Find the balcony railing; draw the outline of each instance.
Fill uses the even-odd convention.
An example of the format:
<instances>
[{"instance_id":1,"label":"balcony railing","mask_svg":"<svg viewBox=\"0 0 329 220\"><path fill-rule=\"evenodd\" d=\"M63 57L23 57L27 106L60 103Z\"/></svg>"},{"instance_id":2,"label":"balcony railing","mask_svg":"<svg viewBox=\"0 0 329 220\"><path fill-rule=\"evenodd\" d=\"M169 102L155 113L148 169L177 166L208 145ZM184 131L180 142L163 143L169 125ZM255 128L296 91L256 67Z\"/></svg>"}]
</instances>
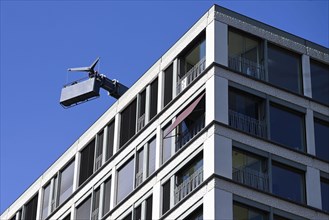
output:
<instances>
[{"instance_id":1,"label":"balcony railing","mask_svg":"<svg viewBox=\"0 0 329 220\"><path fill-rule=\"evenodd\" d=\"M143 179L143 172L139 172L137 173L136 174L136 187L140 185L142 183Z\"/></svg>"},{"instance_id":2,"label":"balcony railing","mask_svg":"<svg viewBox=\"0 0 329 220\"><path fill-rule=\"evenodd\" d=\"M175 205L190 193L198 186L203 182L203 166L196 171L187 179L183 181L180 185L175 188L174 193L175 199Z\"/></svg>"},{"instance_id":3,"label":"balcony railing","mask_svg":"<svg viewBox=\"0 0 329 220\"><path fill-rule=\"evenodd\" d=\"M192 126L191 126L186 130L182 133L177 135L179 136L176 137L176 150L180 149L182 147L197 134L204 128L205 124L205 115L203 114L200 118L196 120Z\"/></svg>"},{"instance_id":4,"label":"balcony railing","mask_svg":"<svg viewBox=\"0 0 329 220\"><path fill-rule=\"evenodd\" d=\"M254 135L265 138L267 136L266 133L266 122L255 119L240 113L230 110L229 111L229 125L235 128Z\"/></svg>"},{"instance_id":5,"label":"balcony railing","mask_svg":"<svg viewBox=\"0 0 329 220\"><path fill-rule=\"evenodd\" d=\"M205 61L206 61L205 57L203 58L183 76L184 77L180 79L177 84L177 94L178 94L186 88L192 82L204 71L206 63Z\"/></svg>"},{"instance_id":6,"label":"balcony railing","mask_svg":"<svg viewBox=\"0 0 329 220\"><path fill-rule=\"evenodd\" d=\"M257 63L248 59L241 57L229 57L229 62L228 64L231 69L241 72L245 74L261 80L265 80L265 74L264 65L262 64Z\"/></svg>"},{"instance_id":7,"label":"balcony railing","mask_svg":"<svg viewBox=\"0 0 329 220\"><path fill-rule=\"evenodd\" d=\"M102 163L102 154L98 156L95 161L95 171L96 171L101 167Z\"/></svg>"},{"instance_id":8,"label":"balcony railing","mask_svg":"<svg viewBox=\"0 0 329 220\"><path fill-rule=\"evenodd\" d=\"M92 212L91 216L91 220L98 220L99 219L98 216L99 212L99 208L97 208Z\"/></svg>"},{"instance_id":9,"label":"balcony railing","mask_svg":"<svg viewBox=\"0 0 329 220\"><path fill-rule=\"evenodd\" d=\"M144 114L138 118L137 123L137 132L142 129L145 125L145 114Z\"/></svg>"},{"instance_id":10,"label":"balcony railing","mask_svg":"<svg viewBox=\"0 0 329 220\"><path fill-rule=\"evenodd\" d=\"M233 168L233 174L232 176L233 180L246 185L265 191L269 191L269 180L268 175L267 173L263 173L253 170L249 168L244 167L242 168Z\"/></svg>"}]
</instances>

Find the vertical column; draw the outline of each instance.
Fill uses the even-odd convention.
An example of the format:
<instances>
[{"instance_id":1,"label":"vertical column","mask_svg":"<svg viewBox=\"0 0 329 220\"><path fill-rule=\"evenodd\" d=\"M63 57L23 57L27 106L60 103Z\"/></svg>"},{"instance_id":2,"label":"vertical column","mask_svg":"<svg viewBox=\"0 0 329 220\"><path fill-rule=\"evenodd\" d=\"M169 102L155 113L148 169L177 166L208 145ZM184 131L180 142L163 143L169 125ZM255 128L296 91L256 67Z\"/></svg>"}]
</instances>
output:
<instances>
[{"instance_id":1,"label":"vertical column","mask_svg":"<svg viewBox=\"0 0 329 220\"><path fill-rule=\"evenodd\" d=\"M160 219L161 213L161 183L159 180L153 187L153 192L152 207L153 205L152 219Z\"/></svg>"},{"instance_id":2,"label":"vertical column","mask_svg":"<svg viewBox=\"0 0 329 220\"><path fill-rule=\"evenodd\" d=\"M36 215L36 219L41 219L42 206L43 194L42 185L38 191L38 197L37 206Z\"/></svg>"},{"instance_id":3,"label":"vertical column","mask_svg":"<svg viewBox=\"0 0 329 220\"><path fill-rule=\"evenodd\" d=\"M103 214L103 209L104 203L103 205L104 198L103 200L104 196L104 184L103 182L100 186L100 190L99 201L99 207L97 219L101 219L101 218Z\"/></svg>"},{"instance_id":4,"label":"vertical column","mask_svg":"<svg viewBox=\"0 0 329 220\"><path fill-rule=\"evenodd\" d=\"M106 155L108 154L107 149L106 145L107 147L109 137L108 136L108 126L106 126L103 131L104 132L103 135L103 142L102 153L103 151L102 156L102 163L103 165L106 161Z\"/></svg>"},{"instance_id":5,"label":"vertical column","mask_svg":"<svg viewBox=\"0 0 329 220\"><path fill-rule=\"evenodd\" d=\"M160 125L158 125L156 129L156 149L155 166L155 170L157 170L161 165L162 149L162 130Z\"/></svg>"},{"instance_id":6,"label":"vertical column","mask_svg":"<svg viewBox=\"0 0 329 220\"><path fill-rule=\"evenodd\" d=\"M215 20L213 16L212 21L208 21L209 23L206 29L206 68L214 62L226 66L228 66L228 26L225 24Z\"/></svg>"},{"instance_id":7,"label":"vertical column","mask_svg":"<svg viewBox=\"0 0 329 220\"><path fill-rule=\"evenodd\" d=\"M303 85L304 95L308 97L312 97L311 77L310 64L310 57L307 55L303 54L302 57L302 71Z\"/></svg>"},{"instance_id":8,"label":"vertical column","mask_svg":"<svg viewBox=\"0 0 329 220\"><path fill-rule=\"evenodd\" d=\"M116 153L119 148L120 134L120 122L121 117L120 113L118 113L115 115L114 128L114 132L113 149L113 156Z\"/></svg>"},{"instance_id":9,"label":"vertical column","mask_svg":"<svg viewBox=\"0 0 329 220\"><path fill-rule=\"evenodd\" d=\"M75 219L76 215L75 217L76 213L76 210L74 205L74 203L71 207L70 219Z\"/></svg>"},{"instance_id":10,"label":"vertical column","mask_svg":"<svg viewBox=\"0 0 329 220\"><path fill-rule=\"evenodd\" d=\"M75 153L74 168L74 174L73 181L72 192L76 192L75 191L78 187L79 170L80 162L80 158L81 156L79 151L77 151L76 155ZM53 183L52 185L53 187L55 183ZM55 189L53 188L53 190L57 190Z\"/></svg>"},{"instance_id":11,"label":"vertical column","mask_svg":"<svg viewBox=\"0 0 329 220\"><path fill-rule=\"evenodd\" d=\"M116 181L117 183L116 167L113 167L111 177L112 175L111 179L112 183L111 182L111 187L110 191L111 189L110 200L110 210L112 210L114 206L115 208L116 202L116 190L115 190L117 187Z\"/></svg>"},{"instance_id":12,"label":"vertical column","mask_svg":"<svg viewBox=\"0 0 329 220\"><path fill-rule=\"evenodd\" d=\"M203 218L206 219L233 219L233 194L214 187L205 194L203 198Z\"/></svg>"},{"instance_id":13,"label":"vertical column","mask_svg":"<svg viewBox=\"0 0 329 220\"><path fill-rule=\"evenodd\" d=\"M321 209L322 208L321 193L321 192L320 171L312 167L307 167L306 176L306 191L307 205L309 205L313 207Z\"/></svg>"},{"instance_id":14,"label":"vertical column","mask_svg":"<svg viewBox=\"0 0 329 220\"><path fill-rule=\"evenodd\" d=\"M214 120L226 124L228 124L228 80L218 76L216 76L215 71L215 67L208 71L212 71L212 75L208 80L206 83L206 125L210 123Z\"/></svg>"},{"instance_id":15,"label":"vertical column","mask_svg":"<svg viewBox=\"0 0 329 220\"><path fill-rule=\"evenodd\" d=\"M307 109L305 117L306 140L306 144L307 152L308 153L312 155L316 155L315 143L314 128L314 119L313 112L311 109Z\"/></svg>"},{"instance_id":16,"label":"vertical column","mask_svg":"<svg viewBox=\"0 0 329 220\"><path fill-rule=\"evenodd\" d=\"M150 108L150 86L149 84L146 88L146 98L145 103L146 101L145 116L145 125L149 122Z\"/></svg>"},{"instance_id":17,"label":"vertical column","mask_svg":"<svg viewBox=\"0 0 329 220\"><path fill-rule=\"evenodd\" d=\"M157 110L157 114L162 110L163 106L164 97L163 93L164 89L164 72L160 70L160 73L158 75L158 97Z\"/></svg>"},{"instance_id":18,"label":"vertical column","mask_svg":"<svg viewBox=\"0 0 329 220\"><path fill-rule=\"evenodd\" d=\"M204 179L206 179L210 176L215 173L224 177L232 179L232 140L225 137L219 135L215 133L215 124L209 132L210 136L204 143Z\"/></svg>"},{"instance_id":19,"label":"vertical column","mask_svg":"<svg viewBox=\"0 0 329 220\"><path fill-rule=\"evenodd\" d=\"M172 95L172 99L174 99L177 95L177 86L178 70L178 58L176 58L173 62L173 80L172 84L173 82L172 90L173 88Z\"/></svg>"}]
</instances>

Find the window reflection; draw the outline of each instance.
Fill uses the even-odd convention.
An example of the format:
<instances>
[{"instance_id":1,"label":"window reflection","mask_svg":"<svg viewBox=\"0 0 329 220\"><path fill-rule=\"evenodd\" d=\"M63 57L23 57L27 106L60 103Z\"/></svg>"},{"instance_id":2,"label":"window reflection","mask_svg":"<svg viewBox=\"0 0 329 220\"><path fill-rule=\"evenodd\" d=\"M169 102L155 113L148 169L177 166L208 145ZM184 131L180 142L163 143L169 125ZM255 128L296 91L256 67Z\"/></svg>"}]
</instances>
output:
<instances>
[{"instance_id":1,"label":"window reflection","mask_svg":"<svg viewBox=\"0 0 329 220\"><path fill-rule=\"evenodd\" d=\"M134 160L132 157L128 162L119 169L117 175L118 173L117 188L117 204L123 199L133 190L134 174Z\"/></svg>"}]
</instances>

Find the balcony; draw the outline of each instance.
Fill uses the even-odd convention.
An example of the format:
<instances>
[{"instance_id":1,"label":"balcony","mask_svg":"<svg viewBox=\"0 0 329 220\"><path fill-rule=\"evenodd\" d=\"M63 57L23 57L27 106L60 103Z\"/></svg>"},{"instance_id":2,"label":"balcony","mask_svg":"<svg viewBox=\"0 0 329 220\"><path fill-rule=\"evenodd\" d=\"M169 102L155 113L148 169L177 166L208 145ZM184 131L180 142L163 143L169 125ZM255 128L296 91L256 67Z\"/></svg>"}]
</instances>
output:
<instances>
[{"instance_id":1,"label":"balcony","mask_svg":"<svg viewBox=\"0 0 329 220\"><path fill-rule=\"evenodd\" d=\"M205 57L203 57L200 61L189 70L177 83L177 95L181 92L197 78L205 69L206 61Z\"/></svg>"},{"instance_id":2,"label":"balcony","mask_svg":"<svg viewBox=\"0 0 329 220\"><path fill-rule=\"evenodd\" d=\"M191 140L191 139L203 129L205 125L205 116L204 114L198 118L194 123L183 132L177 135L176 138L176 151L178 150Z\"/></svg>"},{"instance_id":3,"label":"balcony","mask_svg":"<svg viewBox=\"0 0 329 220\"><path fill-rule=\"evenodd\" d=\"M262 64L257 63L248 59L241 57L229 57L229 60L228 67L234 70L242 73L247 75L261 80L265 80L265 72L264 65Z\"/></svg>"},{"instance_id":4,"label":"balcony","mask_svg":"<svg viewBox=\"0 0 329 220\"><path fill-rule=\"evenodd\" d=\"M232 127L237 129L260 137L265 138L267 137L266 126L266 122L255 119L240 113L230 110L229 111L229 125Z\"/></svg>"},{"instance_id":5,"label":"balcony","mask_svg":"<svg viewBox=\"0 0 329 220\"><path fill-rule=\"evenodd\" d=\"M189 194L198 186L203 182L203 167L201 167L197 170L174 189L174 204L176 204L184 198Z\"/></svg>"},{"instance_id":6,"label":"balcony","mask_svg":"<svg viewBox=\"0 0 329 220\"><path fill-rule=\"evenodd\" d=\"M257 189L265 191L269 191L269 178L267 173L262 173L252 169L246 167L243 167L239 168L233 168L233 172L232 179L237 182L250 186Z\"/></svg>"},{"instance_id":7,"label":"balcony","mask_svg":"<svg viewBox=\"0 0 329 220\"><path fill-rule=\"evenodd\" d=\"M142 129L145 125L145 114L144 114L138 118L137 121L137 132Z\"/></svg>"}]
</instances>

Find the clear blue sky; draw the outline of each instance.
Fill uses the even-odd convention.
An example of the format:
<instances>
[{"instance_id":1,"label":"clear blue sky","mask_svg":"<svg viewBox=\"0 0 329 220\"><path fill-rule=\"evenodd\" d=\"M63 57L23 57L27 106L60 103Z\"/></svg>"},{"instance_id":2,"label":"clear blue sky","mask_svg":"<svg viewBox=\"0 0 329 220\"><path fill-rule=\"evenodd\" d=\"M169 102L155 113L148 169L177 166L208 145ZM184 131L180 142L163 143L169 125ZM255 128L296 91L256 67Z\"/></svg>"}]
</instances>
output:
<instances>
[{"instance_id":1,"label":"clear blue sky","mask_svg":"<svg viewBox=\"0 0 329 220\"><path fill-rule=\"evenodd\" d=\"M6 209L94 122L112 105L115 100L103 93L101 98L70 109L64 109L58 104L62 85L69 81L86 76L81 73L66 73L67 68L88 65L97 57L101 56L100 71L113 79L119 79L123 84L130 86L206 12L214 3L322 45L328 47L328 14L329 6L327 0L319 1L176 1L161 2L107 1L10 1L1 0L1 159L1 169L0 214Z\"/></svg>"}]
</instances>

